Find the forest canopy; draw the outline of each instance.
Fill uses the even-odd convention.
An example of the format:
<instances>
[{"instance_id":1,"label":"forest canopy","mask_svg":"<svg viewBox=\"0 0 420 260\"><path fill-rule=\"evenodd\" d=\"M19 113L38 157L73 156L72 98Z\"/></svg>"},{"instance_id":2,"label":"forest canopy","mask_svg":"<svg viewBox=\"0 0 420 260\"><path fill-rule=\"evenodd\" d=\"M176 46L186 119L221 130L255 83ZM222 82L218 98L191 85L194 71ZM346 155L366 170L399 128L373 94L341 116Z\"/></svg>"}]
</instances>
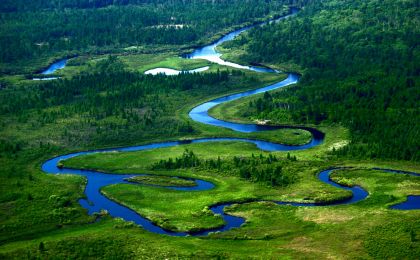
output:
<instances>
[{"instance_id":1,"label":"forest canopy","mask_svg":"<svg viewBox=\"0 0 420 260\"><path fill-rule=\"evenodd\" d=\"M270 119L278 123L285 123L280 119L289 118L292 122L309 124L332 123L342 123L350 128L352 144L339 152L353 157L390 158L413 160L420 160L420 109L419 105L420 95L419 81L420 71L420 48L418 42L420 38L420 27L418 1L361 1L331 1L312 1L293 19L254 30L227 45L233 49L245 48L245 52L240 58L247 61L282 66L286 64L297 64L305 70L299 86L262 98L250 104L248 110L243 112L244 115Z\"/></svg>"},{"instance_id":2,"label":"forest canopy","mask_svg":"<svg viewBox=\"0 0 420 260\"><path fill-rule=\"evenodd\" d=\"M280 15L287 9L284 4L289 1L272 1L258 0L248 1L244 5L242 0L217 1L172 1L168 0L156 1L102 1L81 0L77 1L34 1L2 1L0 9L0 60L0 72L7 73L14 73L12 65L26 63L43 57L62 56L78 53L86 53L121 52L127 47L149 45L163 45L169 48L185 45L195 45L205 42L225 28L264 18L268 15ZM148 46L149 51L153 51L153 46ZM19 70L19 66L14 69Z\"/></svg>"}]
</instances>

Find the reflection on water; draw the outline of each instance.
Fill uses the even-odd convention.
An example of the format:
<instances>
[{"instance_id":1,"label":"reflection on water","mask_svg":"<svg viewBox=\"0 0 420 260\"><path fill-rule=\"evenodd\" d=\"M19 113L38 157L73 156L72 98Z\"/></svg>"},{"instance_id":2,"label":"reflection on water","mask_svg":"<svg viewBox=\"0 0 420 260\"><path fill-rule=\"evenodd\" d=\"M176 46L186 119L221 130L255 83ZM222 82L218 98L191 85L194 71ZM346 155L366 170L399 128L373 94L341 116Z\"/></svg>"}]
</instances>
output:
<instances>
[{"instance_id":1,"label":"reflection on water","mask_svg":"<svg viewBox=\"0 0 420 260\"><path fill-rule=\"evenodd\" d=\"M41 74L46 75L52 74L53 73L60 69L64 68L65 67L68 60L69 59L62 59L52 64L45 70L41 72Z\"/></svg>"},{"instance_id":2,"label":"reflection on water","mask_svg":"<svg viewBox=\"0 0 420 260\"><path fill-rule=\"evenodd\" d=\"M182 71L168 68L157 68L145 71L144 73L147 74L154 75L163 74L167 76L180 75L178 74L185 73L196 73L205 71L209 69L209 68L210 67L206 66L204 67L203 67L191 70L186 70Z\"/></svg>"}]
</instances>

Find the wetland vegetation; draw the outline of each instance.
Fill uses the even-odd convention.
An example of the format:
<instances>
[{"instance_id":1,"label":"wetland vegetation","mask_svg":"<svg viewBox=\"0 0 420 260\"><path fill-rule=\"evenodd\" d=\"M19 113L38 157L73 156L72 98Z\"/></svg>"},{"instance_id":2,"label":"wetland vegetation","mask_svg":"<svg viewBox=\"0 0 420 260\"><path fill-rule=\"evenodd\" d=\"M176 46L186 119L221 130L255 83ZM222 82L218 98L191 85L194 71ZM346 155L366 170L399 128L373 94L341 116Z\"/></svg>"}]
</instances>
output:
<instances>
[{"instance_id":1,"label":"wetland vegetation","mask_svg":"<svg viewBox=\"0 0 420 260\"><path fill-rule=\"evenodd\" d=\"M415 0L382 1L292 0L246 1L230 0L202 1L138 0L104 1L45 1L5 0L0 5L0 195L0 259L69 259L102 258L106 259L163 258L262 258L417 259L420 254L420 210L395 210L390 207L406 200L408 195L420 195L420 177L392 173L374 168L402 170L420 173L419 134L419 16ZM283 151L265 151L250 143L233 140L205 143L191 143L194 138L237 138L268 141L297 147L310 143L312 136L308 130L298 128L246 133L194 122L188 115L191 109L204 102L233 93L263 87L286 79L287 74L263 73L223 66L206 60L180 58L196 47L212 42L233 29L286 14L290 6L301 8L298 14L280 22L252 29L216 48L223 53L222 58L242 64L262 64L282 70L299 72L303 75L297 84L218 105L209 111L210 115L222 120L253 124L307 126L326 133L322 143L307 149ZM81 175L47 174L40 169L44 162L53 157L73 152L136 145L145 145L180 140L180 145L129 152L112 151L78 156L58 162L61 168L93 170L107 176L135 175L124 182L103 186L100 193L139 214L165 230L190 233L223 227L226 223L223 216L211 210L214 205L232 203L223 208L225 214L243 218L245 222L240 227L199 236L178 237L153 233L134 223L113 217L104 210L90 215L81 201L86 198L87 179ZM367 198L356 203L316 207L294 206L290 203L321 203L342 201L351 197L353 193L319 181L319 172L335 167L344 167L331 173L330 180L345 186L360 186L369 193ZM51 75L62 79L47 81L31 81L33 77L50 63L64 57L71 57L64 68ZM209 70L201 73L183 73L177 76L144 75L145 71L155 68L189 70L209 65ZM198 186L195 179L215 186L200 190L187 190ZM272 201L291 202L279 206Z\"/></svg>"}]
</instances>

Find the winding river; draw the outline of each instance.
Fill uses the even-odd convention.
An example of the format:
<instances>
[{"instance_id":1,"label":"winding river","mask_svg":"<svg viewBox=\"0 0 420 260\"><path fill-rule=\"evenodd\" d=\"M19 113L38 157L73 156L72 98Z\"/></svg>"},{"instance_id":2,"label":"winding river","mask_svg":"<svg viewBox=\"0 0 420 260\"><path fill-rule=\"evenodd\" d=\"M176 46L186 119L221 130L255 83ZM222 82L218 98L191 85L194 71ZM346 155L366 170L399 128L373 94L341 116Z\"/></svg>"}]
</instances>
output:
<instances>
[{"instance_id":1,"label":"winding river","mask_svg":"<svg viewBox=\"0 0 420 260\"><path fill-rule=\"evenodd\" d=\"M45 173L54 174L72 174L87 177L87 184L85 190L86 198L78 201L91 214L105 210L113 217L119 217L127 221L132 221L151 232L175 236L184 236L188 235L203 236L215 231L225 231L239 227L246 221L242 218L229 215L224 212L225 207L238 203L232 202L214 205L210 207L211 211L222 216L225 223L222 227L191 233L169 231L157 226L131 209L120 204L106 197L100 192L101 188L110 185L124 183L136 185L126 179L140 175L128 174L106 174L91 170L83 170L58 167L59 161L82 155L117 151L122 152L139 151L176 146L194 143L204 143L234 141L252 143L264 151L287 151L307 149L322 144L325 134L315 129L307 127L274 126L234 123L216 119L208 115L209 109L217 105L237 99L280 88L297 83L300 78L297 74L290 73L286 79L282 81L263 88L226 96L209 101L194 108L189 112L190 119L205 124L227 128L241 132L254 132L267 131L282 128L298 128L307 130L312 133L312 141L302 146L291 146L264 141L239 138L207 138L185 141L178 141L155 143L145 145L86 151L67 154L53 158L43 163L42 169ZM216 51L216 47L222 43L231 40L241 33L253 27L266 25L262 23L246 27L230 33L210 45L200 48L185 57L192 59L205 59L221 65L264 73L276 73L278 71L268 68L245 66L221 60L221 54ZM280 201L271 201L277 204L282 205L313 207L349 204L358 202L368 197L368 192L358 186L350 187L343 186L330 180L330 175L333 170L338 170L342 168L332 168L320 172L318 176L320 181L344 190L350 190L354 195L345 200L328 203L299 203ZM170 189L188 191L200 191L214 189L214 184L203 180L191 179L197 184L192 187L164 187ZM419 196L410 196L407 202L392 206L397 209L420 209ZM277 22L296 14L297 10L292 9L290 14L270 22ZM169 72L164 67L153 70L152 74ZM416 173L387 170L394 173L407 174L420 176ZM176 75L179 71L171 71Z\"/></svg>"}]
</instances>

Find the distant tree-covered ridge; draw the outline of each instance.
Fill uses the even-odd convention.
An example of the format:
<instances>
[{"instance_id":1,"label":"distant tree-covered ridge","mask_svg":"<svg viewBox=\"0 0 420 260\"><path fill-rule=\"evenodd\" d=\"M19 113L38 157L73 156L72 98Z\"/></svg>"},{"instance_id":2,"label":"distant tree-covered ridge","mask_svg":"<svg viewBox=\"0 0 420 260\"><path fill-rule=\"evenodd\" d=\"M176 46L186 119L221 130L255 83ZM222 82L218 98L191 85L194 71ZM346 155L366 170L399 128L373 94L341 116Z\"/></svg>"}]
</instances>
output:
<instances>
[{"instance_id":1,"label":"distant tree-covered ridge","mask_svg":"<svg viewBox=\"0 0 420 260\"><path fill-rule=\"evenodd\" d=\"M281 123L286 119L293 122L318 124L324 122L343 123L351 129L351 144L338 153L354 157L391 158L410 160L420 160L420 89L419 85L420 65L420 11L417 0L404 1L398 0L371 1L359 0L345 1L329 0L327 1L312 1L294 18L281 23L254 30L227 45L233 49L242 47L247 50L240 58L247 61L271 64L296 63L305 70L300 85L272 95L267 95L249 104L249 108L243 112L244 116L259 117Z\"/></svg>"},{"instance_id":2,"label":"distant tree-covered ridge","mask_svg":"<svg viewBox=\"0 0 420 260\"><path fill-rule=\"evenodd\" d=\"M197 6L206 5L210 5L214 6L221 5L225 6L234 5L238 8L243 7L240 5L241 1L244 5L252 5L256 2L260 2L260 6L263 7L265 3L273 2L273 3L277 2L283 4L300 6L312 0L308 0L269 0L265 1L245 0L240 1L234 0L160 0L76 0L78 1L70 0L62 0L58 1L44 0L34 0L30 1L26 0L3 0L0 9L3 12L32 11L35 9L63 9L76 8L74 9L99 8L109 6L141 5L152 4L156 6L169 5L173 6L178 5L193 5Z\"/></svg>"}]
</instances>

